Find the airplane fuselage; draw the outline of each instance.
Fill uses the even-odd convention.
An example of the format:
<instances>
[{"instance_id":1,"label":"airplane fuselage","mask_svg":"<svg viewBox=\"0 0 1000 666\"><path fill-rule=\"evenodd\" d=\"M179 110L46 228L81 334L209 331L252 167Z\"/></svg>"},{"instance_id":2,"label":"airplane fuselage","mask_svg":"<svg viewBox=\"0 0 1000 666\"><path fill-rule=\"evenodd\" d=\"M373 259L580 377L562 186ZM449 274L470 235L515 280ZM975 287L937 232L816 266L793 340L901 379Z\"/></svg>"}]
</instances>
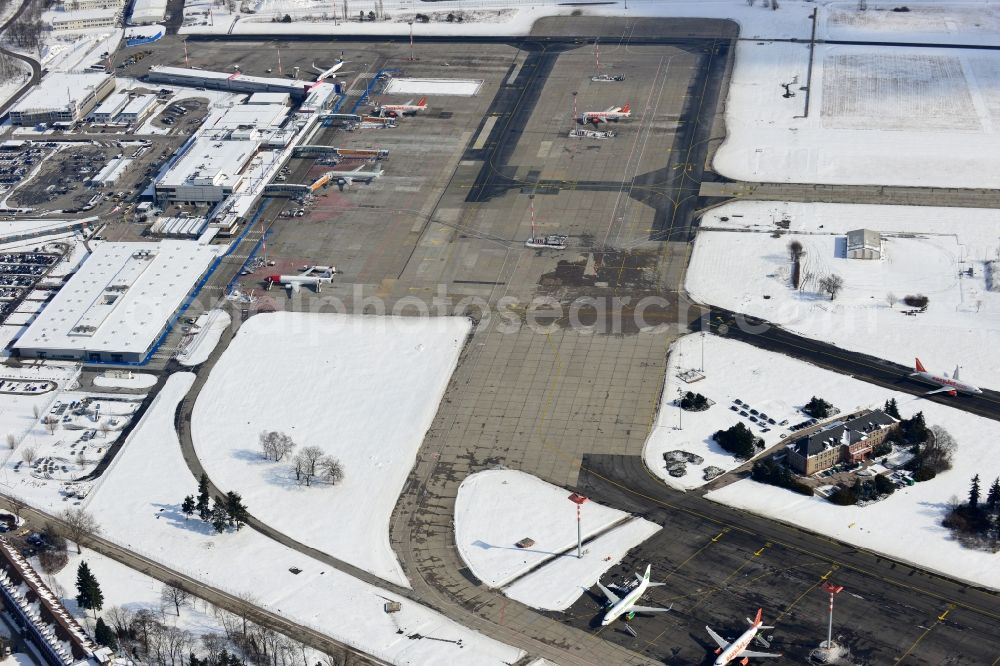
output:
<instances>
[{"instance_id":1,"label":"airplane fuselage","mask_svg":"<svg viewBox=\"0 0 1000 666\"><path fill-rule=\"evenodd\" d=\"M982 390L975 386L949 377L938 376L928 372L918 372L910 373L910 377L941 388L950 387L957 393L972 394L981 394Z\"/></svg>"},{"instance_id":2,"label":"airplane fuselage","mask_svg":"<svg viewBox=\"0 0 1000 666\"><path fill-rule=\"evenodd\" d=\"M714 662L714 666L725 666L738 656L744 650L745 650L756 635L761 625L759 623L755 623L748 629L735 641L722 651Z\"/></svg>"},{"instance_id":3,"label":"airplane fuselage","mask_svg":"<svg viewBox=\"0 0 1000 666\"><path fill-rule=\"evenodd\" d=\"M629 610L635 604L645 591L648 585L648 580L637 584L631 591L611 606L605 614L602 620L602 626L607 626Z\"/></svg>"}]
</instances>

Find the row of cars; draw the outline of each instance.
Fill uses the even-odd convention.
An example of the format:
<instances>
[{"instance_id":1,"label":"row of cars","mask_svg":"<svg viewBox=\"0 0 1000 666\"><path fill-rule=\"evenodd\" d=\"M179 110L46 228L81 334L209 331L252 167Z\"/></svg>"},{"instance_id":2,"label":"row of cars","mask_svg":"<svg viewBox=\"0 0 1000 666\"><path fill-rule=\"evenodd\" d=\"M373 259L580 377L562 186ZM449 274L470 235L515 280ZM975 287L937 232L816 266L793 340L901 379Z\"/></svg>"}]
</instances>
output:
<instances>
[{"instance_id":1,"label":"row of cars","mask_svg":"<svg viewBox=\"0 0 1000 666\"><path fill-rule=\"evenodd\" d=\"M730 410L738 413L741 417L745 418L758 427L764 433L771 431L771 426L786 426L789 420L785 419L779 422L765 413L753 408L747 403L736 397L730 407Z\"/></svg>"}]
</instances>

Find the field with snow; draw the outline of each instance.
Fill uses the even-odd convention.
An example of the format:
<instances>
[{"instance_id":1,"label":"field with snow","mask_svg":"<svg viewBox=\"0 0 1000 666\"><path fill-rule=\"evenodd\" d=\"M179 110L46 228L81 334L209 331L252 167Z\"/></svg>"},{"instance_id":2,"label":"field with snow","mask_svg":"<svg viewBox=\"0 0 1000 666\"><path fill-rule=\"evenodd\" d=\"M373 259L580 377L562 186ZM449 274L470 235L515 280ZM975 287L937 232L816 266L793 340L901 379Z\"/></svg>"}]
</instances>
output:
<instances>
[{"instance_id":1,"label":"field with snow","mask_svg":"<svg viewBox=\"0 0 1000 666\"><path fill-rule=\"evenodd\" d=\"M632 517L621 511L588 501L581 508L582 535L585 542L583 558L577 559L576 505L568 499L569 491L520 471L499 469L482 471L467 477L460 486L456 500L455 521L456 543L461 557L476 577L491 587L501 587L506 595L527 605L548 610L565 610L606 571L620 561L628 551L660 529L655 523ZM518 548L515 544L525 538L535 540L532 546Z\"/></svg>"},{"instance_id":2,"label":"field with snow","mask_svg":"<svg viewBox=\"0 0 1000 666\"><path fill-rule=\"evenodd\" d=\"M456 663L491 666L514 663L523 653L465 628L431 610L321 564L248 528L215 536L199 519L187 520L179 508L184 496L196 491L196 482L183 460L174 425L176 407L196 379L192 373L174 373L168 381L116 459L86 501L85 507L99 521L104 537L213 586L235 594L252 595L262 607L359 648L390 663L417 666L432 663ZM402 610L390 615L383 611L386 600L401 601Z\"/></svg>"},{"instance_id":3,"label":"field with snow","mask_svg":"<svg viewBox=\"0 0 1000 666\"><path fill-rule=\"evenodd\" d=\"M389 544L388 520L455 366L470 325L468 319L346 316L280 312L258 315L245 322L214 368L195 406L192 421L194 444L208 474L219 487L240 491L254 515L290 536L400 585L409 585ZM286 432L300 448L317 446L343 463L345 480L333 487L321 482L311 487L297 484L291 461L265 462L258 447L258 434L264 430Z\"/></svg>"},{"instance_id":4,"label":"field with snow","mask_svg":"<svg viewBox=\"0 0 1000 666\"><path fill-rule=\"evenodd\" d=\"M908 12L892 12L893 5L870 3L868 11L857 11L858 2L830 2L821 12L817 35L829 39L965 44L1000 44L1000 12L994 4L978 2L907 2Z\"/></svg>"},{"instance_id":5,"label":"field with snow","mask_svg":"<svg viewBox=\"0 0 1000 666\"><path fill-rule=\"evenodd\" d=\"M759 317L806 336L907 365L918 355L928 368L948 372L962 364L964 379L998 389L1000 373L1000 292L987 289L988 261L996 259L1000 248L1000 212L984 209L755 202L738 202L715 209L703 218L686 278L686 288L695 300ZM879 230L883 235L883 260L845 259L846 231L859 228ZM801 292L791 288L788 243L794 239L804 245L803 272L815 277ZM818 277L832 273L842 276L845 287L834 302L819 292ZM890 304L889 293L899 299L920 293L930 298L927 311L910 317L902 313L912 309L900 303ZM776 239L773 235L782 221L788 221L788 231ZM972 277L958 273L972 269Z\"/></svg>"},{"instance_id":6,"label":"field with snow","mask_svg":"<svg viewBox=\"0 0 1000 666\"><path fill-rule=\"evenodd\" d=\"M705 340L705 380L697 383L697 390L716 402L701 420L685 420L684 429L668 440L647 442L645 457L650 468L662 476L655 466L657 453L665 448L679 448L682 443L704 442L716 428L732 426L740 417L727 407L735 397L753 405L766 406L768 414L776 406L798 407L817 394L845 412L858 407L879 407L889 398L896 398L903 418L923 410L928 424L944 427L957 441L952 470L939 474L935 479L897 490L890 498L862 507L840 507L818 497L804 497L787 490L743 479L706 495L709 499L807 528L861 547L977 584L1000 589L1000 555L965 549L940 524L953 497L965 497L973 474L991 480L1000 474L1000 465L993 451L1000 436L1000 423L908 395L891 391L742 343L710 335ZM695 336L688 336L685 348L692 349ZM707 446L690 450L704 456ZM692 356L685 351L688 368Z\"/></svg>"},{"instance_id":7,"label":"field with snow","mask_svg":"<svg viewBox=\"0 0 1000 666\"><path fill-rule=\"evenodd\" d=\"M726 110L728 136L715 157L715 166L721 173L735 179L754 181L800 182L994 188L998 186L991 174L999 167L993 145L1000 122L996 97L1000 88L1000 53L955 49L829 45L816 46L809 116L803 117L809 50L807 43L740 42ZM793 96L787 98L782 84L789 84Z\"/></svg>"}]
</instances>

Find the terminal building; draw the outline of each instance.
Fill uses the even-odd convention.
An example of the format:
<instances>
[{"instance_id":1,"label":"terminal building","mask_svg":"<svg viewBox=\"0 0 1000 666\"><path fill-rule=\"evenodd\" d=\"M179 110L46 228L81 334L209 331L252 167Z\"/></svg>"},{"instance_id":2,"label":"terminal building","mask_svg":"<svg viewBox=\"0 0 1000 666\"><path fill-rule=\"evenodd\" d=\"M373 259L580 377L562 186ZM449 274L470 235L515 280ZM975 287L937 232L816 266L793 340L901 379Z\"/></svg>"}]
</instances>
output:
<instances>
[{"instance_id":1,"label":"terminal building","mask_svg":"<svg viewBox=\"0 0 1000 666\"><path fill-rule=\"evenodd\" d=\"M220 248L195 241L165 240L158 243L111 242L101 243L66 284L46 306L13 346L14 352L23 357L59 359L87 362L141 363L147 360L174 313L217 256Z\"/></svg>"},{"instance_id":2,"label":"terminal building","mask_svg":"<svg viewBox=\"0 0 1000 666\"><path fill-rule=\"evenodd\" d=\"M198 69L162 66L152 66L145 78L153 82L247 94L262 93L286 93L293 101L302 102L302 111L308 112L328 109L336 99L338 84L324 83L310 90L313 85L311 81L272 77L262 77L246 75L240 72L221 72Z\"/></svg>"},{"instance_id":3,"label":"terminal building","mask_svg":"<svg viewBox=\"0 0 1000 666\"><path fill-rule=\"evenodd\" d=\"M51 13L51 23L53 31L65 31L113 27L119 24L121 17L121 6L104 8L84 9L62 12Z\"/></svg>"},{"instance_id":4,"label":"terminal building","mask_svg":"<svg viewBox=\"0 0 1000 666\"><path fill-rule=\"evenodd\" d=\"M101 72L61 73L55 72L46 75L39 84L30 90L10 111L11 124L19 126L33 126L41 123L76 122L87 116L96 105L115 90L115 80L111 75Z\"/></svg>"}]
</instances>

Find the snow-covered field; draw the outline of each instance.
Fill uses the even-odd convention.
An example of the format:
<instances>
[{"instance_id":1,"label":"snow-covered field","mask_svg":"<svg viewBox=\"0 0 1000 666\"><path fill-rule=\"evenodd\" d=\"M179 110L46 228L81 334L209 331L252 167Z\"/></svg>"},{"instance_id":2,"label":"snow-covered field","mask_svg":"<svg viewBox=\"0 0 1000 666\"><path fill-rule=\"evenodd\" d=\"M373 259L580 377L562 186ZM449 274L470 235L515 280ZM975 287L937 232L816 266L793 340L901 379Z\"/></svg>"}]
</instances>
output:
<instances>
[{"instance_id":1,"label":"snow-covered field","mask_svg":"<svg viewBox=\"0 0 1000 666\"><path fill-rule=\"evenodd\" d=\"M869 3L870 10L861 12L857 10L857 2L842 1L829 3L820 13L817 36L829 39L882 41L899 41L954 44L1000 44L1000 12L995 4L982 2L946 2L931 0L905 3L910 11L904 12L891 11L895 4Z\"/></svg>"},{"instance_id":2,"label":"snow-covered field","mask_svg":"<svg viewBox=\"0 0 1000 666\"><path fill-rule=\"evenodd\" d=\"M987 260L995 260L1000 249L1000 212L986 209L970 209L868 205L737 202L713 210L703 218L686 278L686 288L695 300L759 317L807 336L911 366L917 355L928 368L948 372L962 364L965 379L998 389L1000 370L1000 291L987 290ZM845 259L846 231L860 228L883 232L883 260ZM802 292L791 289L788 244L793 238L804 245L803 272L815 277ZM832 272L844 278L844 288L835 301L818 292L817 279ZM911 317L902 313L912 309L900 303L890 305L889 293L899 299L920 293L930 298L927 311ZM789 222L789 231L776 239L773 234L784 219ZM974 272L971 277L958 275L969 268Z\"/></svg>"},{"instance_id":3,"label":"snow-covered field","mask_svg":"<svg viewBox=\"0 0 1000 666\"><path fill-rule=\"evenodd\" d=\"M383 94L410 95L463 96L475 96L483 84L483 80L445 79L392 78Z\"/></svg>"},{"instance_id":4,"label":"snow-covered field","mask_svg":"<svg viewBox=\"0 0 1000 666\"><path fill-rule=\"evenodd\" d=\"M174 425L176 406L193 384L196 375L177 372L172 375L84 506L100 522L103 536L162 563L230 593L252 595L262 606L295 622L312 627L391 663L415 665L455 663L499 666L517 661L523 655L520 651L487 638L413 602L360 581L283 546L250 529L215 536L200 519L186 520L179 506L185 496L196 491L196 482L183 460ZM384 612L385 601L401 601L401 612L390 614ZM353 509L368 500L363 495Z\"/></svg>"},{"instance_id":5,"label":"snow-covered field","mask_svg":"<svg viewBox=\"0 0 1000 666\"><path fill-rule=\"evenodd\" d=\"M210 375L193 411L192 428L197 453L213 481L222 488L240 491L254 515L289 536L400 585L409 585L389 544L388 525L390 515L449 380L470 327L468 319L346 316L279 312L255 316L244 323ZM345 480L333 487L321 482L309 488L297 483L290 459L275 463L263 460L257 438L264 430L286 432L300 449L314 445L342 461Z\"/></svg>"},{"instance_id":6,"label":"snow-covered field","mask_svg":"<svg viewBox=\"0 0 1000 666\"><path fill-rule=\"evenodd\" d=\"M809 116L803 117L809 50L808 44L743 41L738 48L735 70L726 109L727 137L714 159L716 168L727 177L750 181L801 182L997 188L993 174L999 165L993 148L999 121L997 96L1000 89L1000 53L957 49L824 45L816 46ZM781 84L789 84L793 96L788 98Z\"/></svg>"},{"instance_id":7,"label":"snow-covered field","mask_svg":"<svg viewBox=\"0 0 1000 666\"><path fill-rule=\"evenodd\" d=\"M645 456L648 467L663 478L662 451L681 447L707 458L711 451L707 440L715 430L735 424L742 417L728 408L736 398L776 416L781 408L790 412L816 394L844 412L861 407L881 407L888 398L895 398L904 418L923 410L928 424L943 426L958 443L952 470L939 474L935 479L897 490L890 498L864 507L839 507L821 498L798 495L786 490L743 479L706 495L709 499L772 517L951 576L994 588L1000 588L1000 555L965 549L940 525L952 497L965 497L971 477L976 474L990 481L1000 474L1000 466L992 449L1000 437L1000 423L860 381L742 343L711 335L705 336L705 378L691 387L717 403L707 411L693 416L684 413L684 431L665 431L647 442ZM684 367L700 367L700 335L684 337Z\"/></svg>"},{"instance_id":8,"label":"snow-covered field","mask_svg":"<svg viewBox=\"0 0 1000 666\"><path fill-rule=\"evenodd\" d=\"M585 545L586 555L577 560L575 546L577 542L576 504L570 501L568 491L520 471L499 469L479 472L466 478L459 487L455 510L456 543L461 556L475 576L491 587L511 586L503 590L508 596L531 606L553 610L565 609L611 567L618 563L627 552L660 529L658 525L642 519L632 519L624 512L589 501L580 508L583 540L601 535ZM524 549L515 544L527 537L536 542Z\"/></svg>"},{"instance_id":9,"label":"snow-covered field","mask_svg":"<svg viewBox=\"0 0 1000 666\"><path fill-rule=\"evenodd\" d=\"M19 393L0 392L0 433L4 438L3 448L13 449L9 442L12 438L16 446L38 423L40 418L59 395L60 391L74 382L79 374L80 365L68 363L35 364L18 368L6 366L0 369L0 380L12 380L20 385L24 382L55 382L57 390Z\"/></svg>"}]
</instances>

